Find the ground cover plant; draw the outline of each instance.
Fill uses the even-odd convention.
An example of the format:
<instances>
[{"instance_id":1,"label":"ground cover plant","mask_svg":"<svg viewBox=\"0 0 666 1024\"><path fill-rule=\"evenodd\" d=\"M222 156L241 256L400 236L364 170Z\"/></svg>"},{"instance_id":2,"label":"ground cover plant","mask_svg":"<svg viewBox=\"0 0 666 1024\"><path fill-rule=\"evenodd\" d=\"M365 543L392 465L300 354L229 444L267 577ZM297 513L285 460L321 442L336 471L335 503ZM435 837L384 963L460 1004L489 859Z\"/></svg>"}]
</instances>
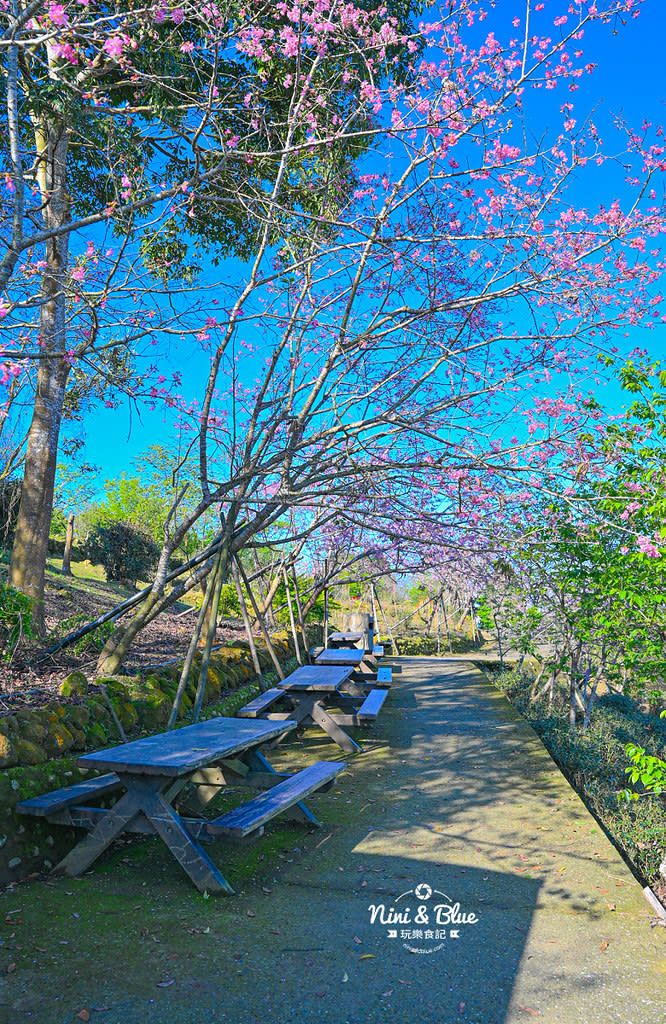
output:
<instances>
[{"instance_id":1,"label":"ground cover plant","mask_svg":"<svg viewBox=\"0 0 666 1024\"><path fill-rule=\"evenodd\" d=\"M572 731L569 724L567 692L564 686L557 686L552 704L545 695L535 701L533 697L533 672L490 670L481 666L533 727L563 772L614 843L634 866L644 884L652 884L664 897L666 889L659 871L666 849L666 803L662 796L645 793L638 800L628 801L621 796L628 785L626 744L639 744L654 755L663 753L666 743L666 721L642 708L638 701L622 694L608 693L599 698L589 729Z\"/></svg>"}]
</instances>

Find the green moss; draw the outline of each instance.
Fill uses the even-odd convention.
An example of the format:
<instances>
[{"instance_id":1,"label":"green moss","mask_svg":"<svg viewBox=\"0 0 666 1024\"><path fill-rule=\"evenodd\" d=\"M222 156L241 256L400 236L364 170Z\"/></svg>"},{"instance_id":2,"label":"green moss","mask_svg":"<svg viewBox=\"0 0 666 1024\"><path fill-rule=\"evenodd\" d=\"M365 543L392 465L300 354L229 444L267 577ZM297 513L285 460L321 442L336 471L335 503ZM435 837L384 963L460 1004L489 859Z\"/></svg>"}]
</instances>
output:
<instances>
[{"instance_id":1,"label":"green moss","mask_svg":"<svg viewBox=\"0 0 666 1024\"><path fill-rule=\"evenodd\" d=\"M16 751L18 759L23 765L37 765L47 760L47 753L44 748L27 739L21 738L16 743Z\"/></svg>"},{"instance_id":2,"label":"green moss","mask_svg":"<svg viewBox=\"0 0 666 1024\"><path fill-rule=\"evenodd\" d=\"M18 760L18 754L17 745L15 741L4 734L0 733L0 768L4 768L12 766L16 764Z\"/></svg>"},{"instance_id":3,"label":"green moss","mask_svg":"<svg viewBox=\"0 0 666 1024\"><path fill-rule=\"evenodd\" d=\"M65 697L78 696L84 696L88 691L88 682L87 678L83 672L77 670L70 673L64 680L60 686L59 691L60 695Z\"/></svg>"}]
</instances>

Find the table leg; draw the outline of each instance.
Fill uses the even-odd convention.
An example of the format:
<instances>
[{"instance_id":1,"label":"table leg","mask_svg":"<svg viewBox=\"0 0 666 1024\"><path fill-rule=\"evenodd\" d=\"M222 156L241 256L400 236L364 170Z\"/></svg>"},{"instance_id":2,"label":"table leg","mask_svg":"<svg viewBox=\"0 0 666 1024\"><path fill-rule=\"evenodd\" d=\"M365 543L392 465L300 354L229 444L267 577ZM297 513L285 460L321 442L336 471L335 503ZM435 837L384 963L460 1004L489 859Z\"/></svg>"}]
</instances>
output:
<instances>
[{"instance_id":1,"label":"table leg","mask_svg":"<svg viewBox=\"0 0 666 1024\"><path fill-rule=\"evenodd\" d=\"M139 815L144 816L200 891L233 893L232 888L199 844L189 833L176 812L169 804L160 790L171 787L163 777L149 777L141 778L121 776L121 780L127 788L127 792L104 816L96 826L56 867L56 872L63 872L70 876L82 873L106 850L113 840L125 830L132 820Z\"/></svg>"},{"instance_id":2,"label":"table leg","mask_svg":"<svg viewBox=\"0 0 666 1024\"><path fill-rule=\"evenodd\" d=\"M323 707L320 702L315 702L310 713L313 721L317 724L346 752L351 753L360 751L362 748L335 722L335 717L328 714Z\"/></svg>"},{"instance_id":3,"label":"table leg","mask_svg":"<svg viewBox=\"0 0 666 1024\"><path fill-rule=\"evenodd\" d=\"M155 829L186 873L201 892L233 894L233 889L197 841L192 838L176 812L163 798L159 793L152 793L144 800L144 812L148 817Z\"/></svg>"},{"instance_id":4,"label":"table leg","mask_svg":"<svg viewBox=\"0 0 666 1024\"><path fill-rule=\"evenodd\" d=\"M89 834L85 837L56 865L55 872L75 876L85 871L108 847L113 841L141 811L140 801L136 793L127 791L116 803Z\"/></svg>"}]
</instances>

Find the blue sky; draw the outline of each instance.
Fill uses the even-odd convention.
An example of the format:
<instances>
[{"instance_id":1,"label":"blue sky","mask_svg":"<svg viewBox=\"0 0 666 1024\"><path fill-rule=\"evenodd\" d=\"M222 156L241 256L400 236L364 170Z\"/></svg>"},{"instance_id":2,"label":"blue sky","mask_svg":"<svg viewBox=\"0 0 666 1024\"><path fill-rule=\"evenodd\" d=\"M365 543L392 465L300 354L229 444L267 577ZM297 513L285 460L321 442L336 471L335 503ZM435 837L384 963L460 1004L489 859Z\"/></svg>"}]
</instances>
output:
<instances>
[{"instance_id":1,"label":"blue sky","mask_svg":"<svg viewBox=\"0 0 666 1024\"><path fill-rule=\"evenodd\" d=\"M645 119L657 123L666 122L666 85L664 79L663 43L666 14L663 0L645 0L638 19L629 21L614 36L610 27L600 25L588 32L583 44L586 58L599 65L596 74L583 78L581 88L573 97L579 120L596 108L594 118L602 129L602 135L608 144L612 134L603 127L609 123L607 112L624 115L635 128ZM116 410L98 409L85 420L87 436L84 459L101 467L101 477L113 477L131 469L131 459L152 444L165 442L172 430L163 413L135 407L131 409L125 404ZM206 356L189 352L186 362L178 364L184 375L184 391L194 397L207 373ZM543 98L543 106L533 118L535 129L538 125L545 129L559 121L555 115L564 95L560 92L548 93L542 92L535 95ZM629 340L630 345L649 348L652 355L658 359L664 346L660 331L646 332L636 330ZM597 398L603 403L618 408L623 399L618 387L613 384L599 386ZM552 17L567 6L557 0L547 0L545 12L548 16L536 30L552 30ZM491 16L494 21L510 16L511 9L522 11L522 4L502 1L498 12ZM599 183L599 199L609 184L607 179ZM596 198L596 191L582 199L592 205ZM612 187L621 190L621 175ZM231 264L236 272L242 270L238 264Z\"/></svg>"}]
</instances>

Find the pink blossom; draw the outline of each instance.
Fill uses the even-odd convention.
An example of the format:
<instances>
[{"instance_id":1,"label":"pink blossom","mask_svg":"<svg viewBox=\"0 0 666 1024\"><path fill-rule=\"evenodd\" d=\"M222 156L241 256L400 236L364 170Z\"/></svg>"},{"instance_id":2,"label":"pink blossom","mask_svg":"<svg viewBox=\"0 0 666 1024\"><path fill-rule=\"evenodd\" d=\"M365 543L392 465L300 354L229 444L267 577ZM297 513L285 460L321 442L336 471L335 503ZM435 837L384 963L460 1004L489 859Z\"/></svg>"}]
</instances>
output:
<instances>
[{"instance_id":1,"label":"pink blossom","mask_svg":"<svg viewBox=\"0 0 666 1024\"><path fill-rule=\"evenodd\" d=\"M175 8L171 13L171 19L175 25L180 25L184 20L184 11L180 8Z\"/></svg>"},{"instance_id":2,"label":"pink blossom","mask_svg":"<svg viewBox=\"0 0 666 1024\"><path fill-rule=\"evenodd\" d=\"M123 50L125 43L125 39L120 36L113 36L106 40L104 44L104 49L109 56L114 57L118 57L122 55Z\"/></svg>"},{"instance_id":3,"label":"pink blossom","mask_svg":"<svg viewBox=\"0 0 666 1024\"><path fill-rule=\"evenodd\" d=\"M85 269L82 265L72 270L71 274L71 278L79 282L83 281L85 277Z\"/></svg>"},{"instance_id":4,"label":"pink blossom","mask_svg":"<svg viewBox=\"0 0 666 1024\"><path fill-rule=\"evenodd\" d=\"M63 27L67 25L68 21L68 16L63 5L61 4L51 4L47 11L50 21L54 24Z\"/></svg>"},{"instance_id":5,"label":"pink blossom","mask_svg":"<svg viewBox=\"0 0 666 1024\"><path fill-rule=\"evenodd\" d=\"M656 558L660 557L660 553L650 538L644 535L637 535L637 546L642 553L651 558Z\"/></svg>"}]
</instances>

